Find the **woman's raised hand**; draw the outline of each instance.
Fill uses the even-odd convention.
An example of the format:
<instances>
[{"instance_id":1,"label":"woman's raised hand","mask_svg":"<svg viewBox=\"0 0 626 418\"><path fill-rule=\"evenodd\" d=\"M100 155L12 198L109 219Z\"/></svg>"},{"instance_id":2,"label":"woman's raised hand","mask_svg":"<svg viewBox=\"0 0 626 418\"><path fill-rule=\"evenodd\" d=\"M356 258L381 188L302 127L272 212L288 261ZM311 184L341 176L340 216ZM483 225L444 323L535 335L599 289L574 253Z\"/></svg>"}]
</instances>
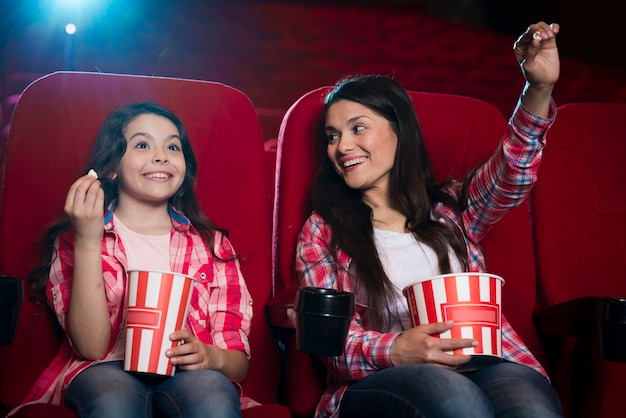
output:
<instances>
[{"instance_id":1,"label":"woman's raised hand","mask_svg":"<svg viewBox=\"0 0 626 418\"><path fill-rule=\"evenodd\" d=\"M530 25L524 33L518 38L514 44L514 51L523 73L530 86L541 87L553 86L557 81L559 77L560 67L556 37L560 29L559 25L555 23L549 24L541 22Z\"/></svg>"}]
</instances>

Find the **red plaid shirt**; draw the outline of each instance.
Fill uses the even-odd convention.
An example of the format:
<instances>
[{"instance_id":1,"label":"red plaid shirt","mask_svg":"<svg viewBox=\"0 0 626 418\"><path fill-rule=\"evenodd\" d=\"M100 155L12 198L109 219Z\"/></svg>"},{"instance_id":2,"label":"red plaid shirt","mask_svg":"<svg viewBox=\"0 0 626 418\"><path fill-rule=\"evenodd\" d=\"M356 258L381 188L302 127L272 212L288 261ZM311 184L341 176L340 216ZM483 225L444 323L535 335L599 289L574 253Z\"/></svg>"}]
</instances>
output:
<instances>
[{"instance_id":1,"label":"red plaid shirt","mask_svg":"<svg viewBox=\"0 0 626 418\"><path fill-rule=\"evenodd\" d=\"M252 299L241 273L238 261L219 262L214 259L199 235L194 232L188 219L170 207L172 225L170 247L170 270L192 276L196 281L192 296L186 327L201 341L225 349L240 350L250 356L248 337L252 315ZM64 338L57 355L45 371L40 376L22 404L29 403L50 403L63 406L64 392L74 377L81 371L93 364L106 361L123 360L124 334L124 307L127 261L123 244L115 232L112 205L105 217L105 232L102 243L102 266L106 297L109 308L112 333L108 352L104 358L96 362L84 360L73 348L68 337ZM58 254L51 267L47 289L47 299L63 329L67 331L67 315L69 307L73 274L73 248L74 236L70 231L58 237L55 246ZM228 239L219 232L215 232L215 253L225 260L235 253ZM259 404L241 393L242 409Z\"/></svg>"},{"instance_id":2,"label":"red plaid shirt","mask_svg":"<svg viewBox=\"0 0 626 418\"><path fill-rule=\"evenodd\" d=\"M469 206L462 214L467 235L478 243L492 224L498 220L509 210L523 201L535 182L546 134L556 115L556 107L553 101L548 119L531 114L519 104L511 119L500 144L487 162L479 169L470 186ZM351 322L344 354L334 357L321 357L329 370L327 389L316 409L316 417L337 417L340 400L349 383L366 377L381 369L395 366L391 360L391 348L399 333L381 333L364 328L361 315L364 307L357 302L357 310ZM351 259L342 249L335 252L337 264L331 255L333 250L330 246L332 234L329 226L318 213L313 213L303 227L298 240L296 268L301 285L332 288L352 291L351 276ZM502 322L502 352L505 359L529 366L547 377L543 368L520 339L504 316ZM470 272L485 272L484 255L470 240L465 240L469 257ZM462 228L458 218L449 208L440 203L433 208L433 216L437 219L444 219L451 228ZM449 193L457 195L462 185L457 182L450 188Z\"/></svg>"}]
</instances>

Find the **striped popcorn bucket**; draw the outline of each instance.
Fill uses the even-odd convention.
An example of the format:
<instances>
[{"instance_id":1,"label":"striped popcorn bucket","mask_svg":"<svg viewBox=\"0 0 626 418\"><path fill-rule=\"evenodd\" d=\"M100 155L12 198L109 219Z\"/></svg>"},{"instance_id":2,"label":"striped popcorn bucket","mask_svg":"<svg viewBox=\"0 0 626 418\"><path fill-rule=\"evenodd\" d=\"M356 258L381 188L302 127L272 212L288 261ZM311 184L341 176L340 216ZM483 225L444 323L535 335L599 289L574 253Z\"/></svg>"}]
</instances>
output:
<instances>
[{"instance_id":1,"label":"striped popcorn bucket","mask_svg":"<svg viewBox=\"0 0 626 418\"><path fill-rule=\"evenodd\" d=\"M126 340L124 364L124 370L128 371L170 376L174 375L174 368L165 354L166 349L179 345L178 341L170 341L169 336L172 332L182 329L185 323L194 282L191 277L178 273L147 271L129 271L127 283L128 308L126 318Z\"/></svg>"},{"instance_id":2,"label":"striped popcorn bucket","mask_svg":"<svg viewBox=\"0 0 626 418\"><path fill-rule=\"evenodd\" d=\"M464 370L474 369L498 362L502 359L501 340L501 290L504 280L498 276L486 273L453 273L429 278L424 281L411 284L402 290L408 302L410 318L413 326L436 322L455 321L451 329L440 334L439 338L464 338L475 339L479 344L475 347L454 349L453 354L466 354L474 356Z\"/></svg>"}]
</instances>

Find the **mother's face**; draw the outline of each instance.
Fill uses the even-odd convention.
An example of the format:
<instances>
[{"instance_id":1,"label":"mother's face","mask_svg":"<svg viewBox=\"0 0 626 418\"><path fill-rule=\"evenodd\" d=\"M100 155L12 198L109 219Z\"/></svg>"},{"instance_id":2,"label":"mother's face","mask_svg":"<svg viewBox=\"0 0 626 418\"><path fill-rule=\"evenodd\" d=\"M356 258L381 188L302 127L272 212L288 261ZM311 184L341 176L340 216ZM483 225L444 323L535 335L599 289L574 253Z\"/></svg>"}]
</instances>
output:
<instances>
[{"instance_id":1,"label":"mother's face","mask_svg":"<svg viewBox=\"0 0 626 418\"><path fill-rule=\"evenodd\" d=\"M394 164L398 141L397 136L388 120L360 103L346 100L340 100L330 105L327 111L325 125L325 131L328 142L327 149L327 154L336 171L344 180L348 187L365 191L374 189L387 192L389 185L390 172Z\"/></svg>"}]
</instances>

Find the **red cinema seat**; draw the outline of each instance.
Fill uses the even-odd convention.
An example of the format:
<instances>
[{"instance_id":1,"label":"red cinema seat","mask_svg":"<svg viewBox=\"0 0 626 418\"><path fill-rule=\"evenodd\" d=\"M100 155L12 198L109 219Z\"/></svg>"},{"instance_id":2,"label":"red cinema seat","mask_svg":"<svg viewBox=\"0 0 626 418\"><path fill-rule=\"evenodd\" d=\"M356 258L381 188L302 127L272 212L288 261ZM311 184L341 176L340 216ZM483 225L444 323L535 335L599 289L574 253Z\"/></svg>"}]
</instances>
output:
<instances>
[{"instance_id":1,"label":"red cinema seat","mask_svg":"<svg viewBox=\"0 0 626 418\"><path fill-rule=\"evenodd\" d=\"M273 253L275 298L268 306L271 324L277 327L286 345L287 365L285 369L285 402L297 417L311 417L324 388L324 373L317 358L298 352L295 347L294 333L289 329L295 326L294 297L298 285L294 267L297 235L310 212L309 191L315 171L325 152L322 115L324 95L330 90L328 86L307 93L294 103L284 117L278 140L277 167L274 212ZM422 127L425 144L434 167L436 177L442 179L451 176L463 176L471 167L494 151L506 126L506 121L500 111L492 105L470 97L424 92L409 92ZM495 225L482 243L486 252L488 271L502 276L506 282L503 291L503 309L507 318L539 360L543 358L532 320L532 313L535 306L535 269L529 219L528 206L524 203L509 213Z\"/></svg>"},{"instance_id":2,"label":"red cinema seat","mask_svg":"<svg viewBox=\"0 0 626 418\"><path fill-rule=\"evenodd\" d=\"M532 192L531 201L540 308L536 314L537 327L541 337L548 342L546 349L555 386L560 393L566 414L572 417L609 417L624 416L624 396L626 369L626 298L626 202L626 143L623 128L626 117L626 103L572 103L560 106L554 126L549 133L538 182Z\"/></svg>"},{"instance_id":3,"label":"red cinema seat","mask_svg":"<svg viewBox=\"0 0 626 418\"><path fill-rule=\"evenodd\" d=\"M118 105L149 100L154 101L170 109L179 116L189 134L198 163L197 194L206 213L218 225L227 229L234 247L242 258L241 267L254 300L254 316L250 338L252 356L247 377L243 383L244 392L263 405L244 410L245 418L264 418L291 417L286 407L275 404L280 374L279 351L266 319L265 306L271 292L271 227L268 218L270 204L266 190L264 145L260 125L252 103L242 92L220 83L168 78L73 72L57 72L39 79L26 89L16 107L6 148L6 170L2 184L4 193L0 208L0 273L26 278L37 255L37 239L46 224L61 214L66 194L71 183L82 174L94 139L105 117ZM0 346L0 399L3 412L15 407L23 398L35 380L55 354L59 342L52 337L51 317L27 300L22 306L16 334L12 344ZM20 410L22 416L71 417L76 415L70 409L37 405Z\"/></svg>"}]
</instances>

